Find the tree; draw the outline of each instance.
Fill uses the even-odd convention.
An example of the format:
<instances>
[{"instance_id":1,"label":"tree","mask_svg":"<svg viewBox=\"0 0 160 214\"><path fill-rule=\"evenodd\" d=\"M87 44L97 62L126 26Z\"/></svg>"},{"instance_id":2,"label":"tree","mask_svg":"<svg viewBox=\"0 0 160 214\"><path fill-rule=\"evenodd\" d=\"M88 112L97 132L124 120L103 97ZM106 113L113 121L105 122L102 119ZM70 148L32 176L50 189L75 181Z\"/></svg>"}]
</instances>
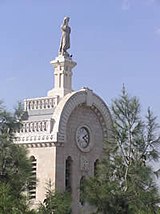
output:
<instances>
[{"instance_id":1,"label":"tree","mask_svg":"<svg viewBox=\"0 0 160 214\"><path fill-rule=\"evenodd\" d=\"M53 190L52 189L52 185L50 181L47 188L47 190L46 197L43 203L41 203L38 209L37 213L40 214L59 214L70 214L71 212L71 196L69 192L65 192L61 193L57 191Z\"/></svg>"},{"instance_id":2,"label":"tree","mask_svg":"<svg viewBox=\"0 0 160 214\"><path fill-rule=\"evenodd\" d=\"M98 172L95 177L88 179L85 184L84 197L85 195L86 200L97 207L97 213L112 214L149 213L147 214L157 213L158 206L157 206L160 201L160 197L158 193L158 189L155 183L155 175L159 172L154 172L152 165L154 161L158 161L159 157L158 147L160 144L160 136L157 137L157 131L158 125L156 122L156 118L149 108L145 120L142 120L140 113L140 103L136 97L130 97L126 92L124 87L121 96L117 99L113 101L112 109L113 125L113 142L106 142L105 147L105 156L103 160L99 165Z\"/></svg>"},{"instance_id":3,"label":"tree","mask_svg":"<svg viewBox=\"0 0 160 214\"><path fill-rule=\"evenodd\" d=\"M27 198L23 197L20 198L22 199L17 199L12 193L11 195L11 190L9 184L6 184L1 182L0 185L0 213L3 214L9 213L14 214L35 214L35 212L34 210L30 210L28 200L27 202Z\"/></svg>"},{"instance_id":4,"label":"tree","mask_svg":"<svg viewBox=\"0 0 160 214\"><path fill-rule=\"evenodd\" d=\"M26 189L26 186L30 178L31 172L31 165L30 161L27 157L27 150L22 147L14 144L15 132L21 125L20 121L21 117L19 107L13 114L5 110L4 106L0 102L0 213L9 213L8 208L13 214L24 213L31 213L28 208L27 200L23 193Z\"/></svg>"}]
</instances>

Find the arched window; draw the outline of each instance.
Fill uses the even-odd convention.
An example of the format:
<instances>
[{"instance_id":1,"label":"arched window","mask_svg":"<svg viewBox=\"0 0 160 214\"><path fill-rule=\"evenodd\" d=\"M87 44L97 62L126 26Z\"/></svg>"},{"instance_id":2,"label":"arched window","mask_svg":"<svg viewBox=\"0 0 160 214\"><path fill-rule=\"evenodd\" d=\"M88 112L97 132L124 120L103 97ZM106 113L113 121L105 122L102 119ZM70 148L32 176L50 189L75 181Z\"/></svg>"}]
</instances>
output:
<instances>
[{"instance_id":1,"label":"arched window","mask_svg":"<svg viewBox=\"0 0 160 214\"><path fill-rule=\"evenodd\" d=\"M69 156L66 160L65 176L65 187L66 191L71 192L72 190L72 162L73 162L71 157Z\"/></svg>"},{"instance_id":2,"label":"arched window","mask_svg":"<svg viewBox=\"0 0 160 214\"><path fill-rule=\"evenodd\" d=\"M85 201L84 198L84 186L85 180L85 176L82 176L80 180L80 195L79 200L82 206L84 206Z\"/></svg>"},{"instance_id":3,"label":"arched window","mask_svg":"<svg viewBox=\"0 0 160 214\"><path fill-rule=\"evenodd\" d=\"M94 163L94 176L96 176L98 172L98 168L99 160L98 158Z\"/></svg>"},{"instance_id":4,"label":"arched window","mask_svg":"<svg viewBox=\"0 0 160 214\"><path fill-rule=\"evenodd\" d=\"M35 199L36 197L36 173L37 165L37 161L34 156L31 156L30 159L32 167L32 170L30 179L28 187L29 197L31 199Z\"/></svg>"}]
</instances>

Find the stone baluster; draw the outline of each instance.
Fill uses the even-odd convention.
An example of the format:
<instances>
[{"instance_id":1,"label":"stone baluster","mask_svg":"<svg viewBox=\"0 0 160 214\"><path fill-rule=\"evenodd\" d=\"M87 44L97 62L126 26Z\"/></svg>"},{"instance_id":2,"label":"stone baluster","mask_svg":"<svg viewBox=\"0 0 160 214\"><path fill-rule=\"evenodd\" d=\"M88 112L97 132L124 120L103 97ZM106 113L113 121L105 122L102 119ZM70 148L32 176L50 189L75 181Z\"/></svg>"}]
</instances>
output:
<instances>
[{"instance_id":1,"label":"stone baluster","mask_svg":"<svg viewBox=\"0 0 160 214\"><path fill-rule=\"evenodd\" d=\"M22 127L21 131L25 133L26 131L26 123L24 123Z\"/></svg>"},{"instance_id":2,"label":"stone baluster","mask_svg":"<svg viewBox=\"0 0 160 214\"><path fill-rule=\"evenodd\" d=\"M33 132L33 128L34 126L32 121L30 124L30 131Z\"/></svg>"},{"instance_id":3,"label":"stone baluster","mask_svg":"<svg viewBox=\"0 0 160 214\"><path fill-rule=\"evenodd\" d=\"M42 131L46 131L46 121L42 121Z\"/></svg>"},{"instance_id":4,"label":"stone baluster","mask_svg":"<svg viewBox=\"0 0 160 214\"><path fill-rule=\"evenodd\" d=\"M32 99L30 103L31 105L31 110L35 109L34 108L34 101Z\"/></svg>"},{"instance_id":5,"label":"stone baluster","mask_svg":"<svg viewBox=\"0 0 160 214\"><path fill-rule=\"evenodd\" d=\"M31 123L29 121L29 132L31 132Z\"/></svg>"},{"instance_id":6,"label":"stone baluster","mask_svg":"<svg viewBox=\"0 0 160 214\"><path fill-rule=\"evenodd\" d=\"M49 110L50 107L50 103L48 98L47 100L47 107Z\"/></svg>"},{"instance_id":7,"label":"stone baluster","mask_svg":"<svg viewBox=\"0 0 160 214\"><path fill-rule=\"evenodd\" d=\"M48 106L47 99L45 99L45 108L46 110Z\"/></svg>"},{"instance_id":8,"label":"stone baluster","mask_svg":"<svg viewBox=\"0 0 160 214\"><path fill-rule=\"evenodd\" d=\"M38 100L36 100L35 103L35 109L38 109Z\"/></svg>"},{"instance_id":9,"label":"stone baluster","mask_svg":"<svg viewBox=\"0 0 160 214\"><path fill-rule=\"evenodd\" d=\"M43 98L42 103L42 109L46 108L45 107L45 100Z\"/></svg>"},{"instance_id":10,"label":"stone baluster","mask_svg":"<svg viewBox=\"0 0 160 214\"><path fill-rule=\"evenodd\" d=\"M45 109L47 109L48 105L47 100L46 98L44 102L45 102Z\"/></svg>"},{"instance_id":11,"label":"stone baluster","mask_svg":"<svg viewBox=\"0 0 160 214\"><path fill-rule=\"evenodd\" d=\"M37 122L34 122L34 130L36 133L37 129Z\"/></svg>"},{"instance_id":12,"label":"stone baluster","mask_svg":"<svg viewBox=\"0 0 160 214\"><path fill-rule=\"evenodd\" d=\"M38 109L42 108L41 107L41 100L38 100Z\"/></svg>"},{"instance_id":13,"label":"stone baluster","mask_svg":"<svg viewBox=\"0 0 160 214\"><path fill-rule=\"evenodd\" d=\"M51 97L49 100L49 105L51 109L53 106L53 99Z\"/></svg>"},{"instance_id":14,"label":"stone baluster","mask_svg":"<svg viewBox=\"0 0 160 214\"><path fill-rule=\"evenodd\" d=\"M29 123L27 121L26 126L26 132L29 132Z\"/></svg>"},{"instance_id":15,"label":"stone baluster","mask_svg":"<svg viewBox=\"0 0 160 214\"><path fill-rule=\"evenodd\" d=\"M41 131L41 125L39 121L38 124L38 131Z\"/></svg>"}]
</instances>

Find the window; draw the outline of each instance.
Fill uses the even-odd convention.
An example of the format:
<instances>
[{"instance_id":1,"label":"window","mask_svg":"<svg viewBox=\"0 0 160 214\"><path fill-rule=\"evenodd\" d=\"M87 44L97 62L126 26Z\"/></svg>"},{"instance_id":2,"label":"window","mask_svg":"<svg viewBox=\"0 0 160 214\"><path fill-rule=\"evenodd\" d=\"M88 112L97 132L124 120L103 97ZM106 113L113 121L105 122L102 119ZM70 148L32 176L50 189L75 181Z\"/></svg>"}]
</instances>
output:
<instances>
[{"instance_id":1,"label":"window","mask_svg":"<svg viewBox=\"0 0 160 214\"><path fill-rule=\"evenodd\" d=\"M72 159L70 156L66 159L66 163L65 176L65 185L66 191L71 192L72 190Z\"/></svg>"},{"instance_id":2,"label":"window","mask_svg":"<svg viewBox=\"0 0 160 214\"><path fill-rule=\"evenodd\" d=\"M94 163L94 176L96 176L98 172L98 168L99 160L97 159Z\"/></svg>"},{"instance_id":3,"label":"window","mask_svg":"<svg viewBox=\"0 0 160 214\"><path fill-rule=\"evenodd\" d=\"M84 206L85 201L84 198L84 186L85 180L85 176L82 176L80 180L80 195L79 200L82 206Z\"/></svg>"},{"instance_id":4,"label":"window","mask_svg":"<svg viewBox=\"0 0 160 214\"><path fill-rule=\"evenodd\" d=\"M30 157L32 168L32 170L30 179L28 187L29 197L31 199L35 199L36 197L36 175L37 161L34 156L32 156Z\"/></svg>"}]
</instances>

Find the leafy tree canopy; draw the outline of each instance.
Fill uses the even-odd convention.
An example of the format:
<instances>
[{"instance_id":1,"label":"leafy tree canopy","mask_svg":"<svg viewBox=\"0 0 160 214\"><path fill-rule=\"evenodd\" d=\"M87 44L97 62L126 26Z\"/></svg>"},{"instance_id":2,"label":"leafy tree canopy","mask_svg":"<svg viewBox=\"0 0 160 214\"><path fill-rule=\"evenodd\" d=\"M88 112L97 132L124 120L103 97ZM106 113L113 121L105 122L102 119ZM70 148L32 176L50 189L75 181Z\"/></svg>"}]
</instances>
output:
<instances>
[{"instance_id":1,"label":"leafy tree canopy","mask_svg":"<svg viewBox=\"0 0 160 214\"><path fill-rule=\"evenodd\" d=\"M53 190L52 191L52 186L50 181L49 184L47 186L47 190L46 197L43 203L41 203L38 209L37 213L40 214L59 214L71 214L71 196L69 192L65 192L61 193L57 191Z\"/></svg>"},{"instance_id":2,"label":"leafy tree canopy","mask_svg":"<svg viewBox=\"0 0 160 214\"><path fill-rule=\"evenodd\" d=\"M11 113L6 110L2 103L0 103L0 213L4 214L9 213L17 214L22 213L32 213L29 211L26 198L23 193L26 188L26 186L29 181L31 173L31 165L30 161L27 157L27 151L21 146L14 144L15 132L21 125L20 121L23 114L19 106L14 113ZM21 111L21 116L20 114Z\"/></svg>"},{"instance_id":3,"label":"leafy tree canopy","mask_svg":"<svg viewBox=\"0 0 160 214\"><path fill-rule=\"evenodd\" d=\"M97 213L112 214L129 214L142 213L153 214L158 212L158 204L160 201L160 197L158 193L158 189L155 182L155 174L158 175L158 171L154 172L152 165L154 161L158 161L159 157L159 153L158 148L160 144L160 138L157 134L158 124L156 123L156 119L150 109L148 109L146 117L143 121L141 115L141 110L139 100L135 97L129 96L124 87L119 98L114 100L112 106L113 128L113 133L112 140L105 143L105 156L98 167L98 171L93 178L88 179L85 184L84 192L84 196L86 200L97 208Z\"/></svg>"}]
</instances>

